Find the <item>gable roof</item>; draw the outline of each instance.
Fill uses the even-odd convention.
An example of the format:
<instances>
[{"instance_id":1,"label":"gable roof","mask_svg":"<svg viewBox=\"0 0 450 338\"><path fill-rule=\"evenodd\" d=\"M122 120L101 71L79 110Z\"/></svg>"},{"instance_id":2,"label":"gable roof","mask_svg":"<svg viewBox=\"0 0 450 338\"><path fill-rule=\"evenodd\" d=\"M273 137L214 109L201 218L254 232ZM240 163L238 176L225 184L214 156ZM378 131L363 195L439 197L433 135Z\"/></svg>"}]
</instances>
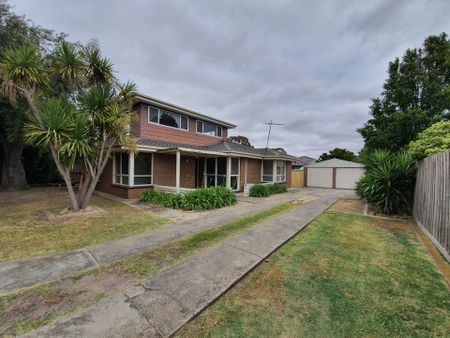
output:
<instances>
[{"instance_id":1,"label":"gable roof","mask_svg":"<svg viewBox=\"0 0 450 338\"><path fill-rule=\"evenodd\" d=\"M349 161L338 159L333 158L333 159L323 161L315 163L315 164L306 165L306 167L311 168L362 168L366 167L363 164L356 162Z\"/></svg>"},{"instance_id":2,"label":"gable roof","mask_svg":"<svg viewBox=\"0 0 450 338\"><path fill-rule=\"evenodd\" d=\"M203 114L165 101L146 95L138 93L135 99L135 102L142 102L162 108L185 115L191 117L195 119L199 119L203 121L210 122L226 128L234 128L237 126L231 123L209 116Z\"/></svg>"},{"instance_id":3,"label":"gable roof","mask_svg":"<svg viewBox=\"0 0 450 338\"><path fill-rule=\"evenodd\" d=\"M220 141L212 145L206 146L199 146L155 140L139 138L136 142L138 146L151 147L161 150L179 149L188 151L189 150L209 153L217 155L221 155L225 156L230 154L241 155L257 158L266 159L278 159L282 160L295 161L297 158L291 155L281 153L273 149L257 148L227 141Z\"/></svg>"}]
</instances>

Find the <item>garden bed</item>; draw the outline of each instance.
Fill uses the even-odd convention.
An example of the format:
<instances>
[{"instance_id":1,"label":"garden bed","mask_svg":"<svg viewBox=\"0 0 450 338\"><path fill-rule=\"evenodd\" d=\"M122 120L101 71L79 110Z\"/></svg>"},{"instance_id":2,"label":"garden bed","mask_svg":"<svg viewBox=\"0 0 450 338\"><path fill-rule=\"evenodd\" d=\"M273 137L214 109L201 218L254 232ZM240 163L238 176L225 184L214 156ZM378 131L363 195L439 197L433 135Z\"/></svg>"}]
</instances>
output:
<instances>
[{"instance_id":1,"label":"garden bed","mask_svg":"<svg viewBox=\"0 0 450 338\"><path fill-rule=\"evenodd\" d=\"M167 208L189 210L208 210L220 208L233 205L237 203L237 199L234 193L230 190L223 187L214 187L212 188L205 188L193 190L183 194L178 194L165 192L155 189L144 192L140 197L140 201L146 203L151 203L163 206Z\"/></svg>"}]
</instances>

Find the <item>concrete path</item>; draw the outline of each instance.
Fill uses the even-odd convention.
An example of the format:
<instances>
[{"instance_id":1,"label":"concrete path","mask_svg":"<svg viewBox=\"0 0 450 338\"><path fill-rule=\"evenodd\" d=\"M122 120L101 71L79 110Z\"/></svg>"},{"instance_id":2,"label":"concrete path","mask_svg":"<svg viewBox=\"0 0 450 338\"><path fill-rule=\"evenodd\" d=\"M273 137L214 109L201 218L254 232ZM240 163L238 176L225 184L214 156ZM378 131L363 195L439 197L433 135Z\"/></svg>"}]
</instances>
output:
<instances>
[{"instance_id":1,"label":"concrete path","mask_svg":"<svg viewBox=\"0 0 450 338\"><path fill-rule=\"evenodd\" d=\"M352 197L346 193L336 192L324 194L318 198L287 213L264 222L248 231L230 238L218 245L197 255L186 261L143 282L141 286L134 286L124 291L124 295L114 297L92 306L74 315L29 333L26 337L159 337L171 336L183 325L215 300L274 251L295 235L314 219L341 197Z\"/></svg>"},{"instance_id":2,"label":"concrete path","mask_svg":"<svg viewBox=\"0 0 450 338\"><path fill-rule=\"evenodd\" d=\"M200 218L191 219L164 227L160 229L152 230L135 235L103 243L84 249L48 256L40 256L29 259L0 263L0 295L16 292L22 289L46 282L65 277L136 254L153 249L161 245L193 234L211 228L248 216L252 215L273 207L308 195L325 196L339 196L352 194L352 192L339 190L304 188L306 189L294 189L290 192L261 199L240 197L240 203L234 206L212 211L202 212Z\"/></svg>"}]
</instances>

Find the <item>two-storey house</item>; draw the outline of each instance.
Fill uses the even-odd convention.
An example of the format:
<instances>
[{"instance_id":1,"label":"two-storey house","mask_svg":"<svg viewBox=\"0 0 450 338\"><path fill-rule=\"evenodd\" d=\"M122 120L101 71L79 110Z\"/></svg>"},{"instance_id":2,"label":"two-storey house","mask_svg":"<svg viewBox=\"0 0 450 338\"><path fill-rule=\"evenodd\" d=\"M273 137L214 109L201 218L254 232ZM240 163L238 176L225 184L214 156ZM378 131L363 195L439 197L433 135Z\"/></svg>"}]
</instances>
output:
<instances>
[{"instance_id":1,"label":"two-storey house","mask_svg":"<svg viewBox=\"0 0 450 338\"><path fill-rule=\"evenodd\" d=\"M134 107L137 115L132 124L130 133L136 140L138 152L134 154L121 147L115 148L111 159L106 166L97 186L97 190L125 198L136 198L144 191L152 187L176 192L203 187L225 186L235 191L242 191L245 185L263 182L271 182L290 186L292 162L297 158L272 149L256 148L228 141L228 130L237 127L230 123L145 95L138 95Z\"/></svg>"}]
</instances>

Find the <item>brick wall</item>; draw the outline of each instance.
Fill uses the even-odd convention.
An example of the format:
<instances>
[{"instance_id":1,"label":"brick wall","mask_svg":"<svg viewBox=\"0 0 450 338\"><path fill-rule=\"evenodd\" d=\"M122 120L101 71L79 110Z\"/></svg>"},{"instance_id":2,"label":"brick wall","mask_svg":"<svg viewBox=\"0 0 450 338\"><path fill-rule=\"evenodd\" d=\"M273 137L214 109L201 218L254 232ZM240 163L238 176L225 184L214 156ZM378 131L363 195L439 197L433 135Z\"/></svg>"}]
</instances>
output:
<instances>
[{"instance_id":1,"label":"brick wall","mask_svg":"<svg viewBox=\"0 0 450 338\"><path fill-rule=\"evenodd\" d=\"M227 140L227 128L222 127L222 138L199 134L196 131L196 119L188 118L188 130L183 130L156 124L148 123L148 104L141 103L136 105L136 110L138 114L139 118L132 123L132 136L175 143L203 146L211 145L217 143L221 140Z\"/></svg>"},{"instance_id":2,"label":"brick wall","mask_svg":"<svg viewBox=\"0 0 450 338\"><path fill-rule=\"evenodd\" d=\"M138 198L142 192L148 190L150 187L138 188L129 188L116 185L113 185L113 171L112 158L107 163L97 185L96 190L117 196L123 198L127 199L132 198Z\"/></svg>"},{"instance_id":3,"label":"brick wall","mask_svg":"<svg viewBox=\"0 0 450 338\"><path fill-rule=\"evenodd\" d=\"M168 186L175 187L176 183L176 158L175 154L154 154L154 158L153 171L154 179L153 183L156 185ZM182 155L180 160L180 187L185 188L195 188L195 157Z\"/></svg>"},{"instance_id":4,"label":"brick wall","mask_svg":"<svg viewBox=\"0 0 450 338\"><path fill-rule=\"evenodd\" d=\"M247 161L247 184L253 184L260 183L261 179L261 160L257 159L252 159L248 158ZM240 163L240 189L242 192L245 184L245 158L241 158Z\"/></svg>"}]
</instances>

